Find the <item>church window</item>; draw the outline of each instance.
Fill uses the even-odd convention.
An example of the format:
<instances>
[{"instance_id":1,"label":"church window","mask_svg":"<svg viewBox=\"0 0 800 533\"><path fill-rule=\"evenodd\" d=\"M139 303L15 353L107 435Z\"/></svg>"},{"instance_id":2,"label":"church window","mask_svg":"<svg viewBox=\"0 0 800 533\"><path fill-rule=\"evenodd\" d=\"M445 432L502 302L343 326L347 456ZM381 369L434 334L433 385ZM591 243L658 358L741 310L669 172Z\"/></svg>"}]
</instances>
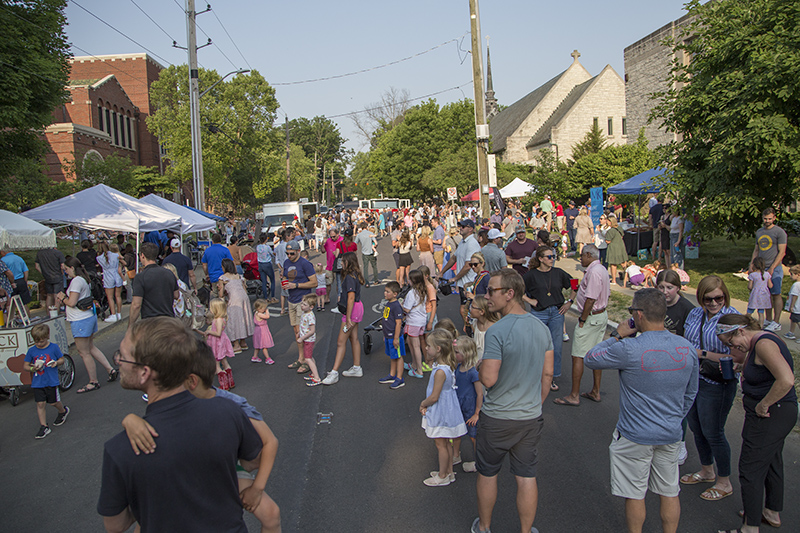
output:
<instances>
[{"instance_id":1,"label":"church window","mask_svg":"<svg viewBox=\"0 0 800 533\"><path fill-rule=\"evenodd\" d=\"M625 136L627 135L627 117L622 117L622 135Z\"/></svg>"},{"instance_id":2,"label":"church window","mask_svg":"<svg viewBox=\"0 0 800 533\"><path fill-rule=\"evenodd\" d=\"M120 138L121 142L120 144L124 147L126 146L124 120L124 114L120 114L119 116L120 124Z\"/></svg>"},{"instance_id":3,"label":"church window","mask_svg":"<svg viewBox=\"0 0 800 533\"><path fill-rule=\"evenodd\" d=\"M119 145L119 138L117 114L118 113L114 112L112 113L113 121L113 142L115 145Z\"/></svg>"},{"instance_id":4,"label":"church window","mask_svg":"<svg viewBox=\"0 0 800 533\"><path fill-rule=\"evenodd\" d=\"M127 131L128 139L128 147L132 149L133 149L132 134L131 123L130 118L128 115L126 118L125 116L126 122Z\"/></svg>"},{"instance_id":5,"label":"church window","mask_svg":"<svg viewBox=\"0 0 800 533\"><path fill-rule=\"evenodd\" d=\"M608 130L607 133L610 137L611 136L613 135L613 117L608 117L607 125L608 123L607 130Z\"/></svg>"},{"instance_id":6,"label":"church window","mask_svg":"<svg viewBox=\"0 0 800 533\"><path fill-rule=\"evenodd\" d=\"M111 124L110 111L109 109L105 109L105 120L106 130L109 135L111 135L112 130L111 129Z\"/></svg>"},{"instance_id":7,"label":"church window","mask_svg":"<svg viewBox=\"0 0 800 533\"><path fill-rule=\"evenodd\" d=\"M103 131L103 109L101 105L98 105L98 122L97 129Z\"/></svg>"},{"instance_id":8,"label":"church window","mask_svg":"<svg viewBox=\"0 0 800 533\"><path fill-rule=\"evenodd\" d=\"M598 117L594 117L593 120L593 128L596 129L599 127L599 119Z\"/></svg>"}]
</instances>

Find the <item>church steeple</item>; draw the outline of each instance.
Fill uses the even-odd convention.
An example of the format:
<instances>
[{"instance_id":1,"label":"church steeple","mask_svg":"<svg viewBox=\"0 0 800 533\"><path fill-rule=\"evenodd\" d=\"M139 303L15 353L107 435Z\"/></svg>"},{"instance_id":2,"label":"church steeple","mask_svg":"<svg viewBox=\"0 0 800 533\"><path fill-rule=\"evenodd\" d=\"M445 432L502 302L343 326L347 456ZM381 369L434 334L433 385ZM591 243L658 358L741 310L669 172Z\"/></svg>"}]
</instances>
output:
<instances>
[{"instance_id":1,"label":"church steeple","mask_svg":"<svg viewBox=\"0 0 800 533\"><path fill-rule=\"evenodd\" d=\"M486 116L487 121L489 120L499 113L499 108L493 87L491 68L491 62L489 52L488 42L487 45L487 89L485 94ZM489 38L487 35L487 41Z\"/></svg>"}]
</instances>

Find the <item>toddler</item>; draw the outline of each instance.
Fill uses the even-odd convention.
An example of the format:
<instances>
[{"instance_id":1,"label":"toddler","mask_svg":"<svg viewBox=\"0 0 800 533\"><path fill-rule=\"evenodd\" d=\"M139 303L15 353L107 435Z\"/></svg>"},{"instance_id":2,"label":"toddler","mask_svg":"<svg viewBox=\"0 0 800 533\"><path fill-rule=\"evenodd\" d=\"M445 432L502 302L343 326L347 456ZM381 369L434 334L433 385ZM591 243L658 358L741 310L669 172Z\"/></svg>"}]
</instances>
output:
<instances>
[{"instance_id":1,"label":"toddler","mask_svg":"<svg viewBox=\"0 0 800 533\"><path fill-rule=\"evenodd\" d=\"M476 344L470 337L460 335L455 344L455 354L458 365L455 371L455 377L456 391L462 415L466 425L467 433L472 444L472 456L475 457L477 426L480 411L483 401L483 389L476 366L479 359ZM461 438L453 439L453 466L462 463L463 472L476 472L475 461L462 462L460 450Z\"/></svg>"},{"instance_id":2,"label":"toddler","mask_svg":"<svg viewBox=\"0 0 800 533\"><path fill-rule=\"evenodd\" d=\"M788 295L785 311L790 312L790 331L783 335L788 339L794 339L799 343L794 332L798 322L800 322L800 265L793 265L789 271L791 278L794 282Z\"/></svg>"},{"instance_id":3,"label":"toddler","mask_svg":"<svg viewBox=\"0 0 800 533\"><path fill-rule=\"evenodd\" d=\"M316 263L315 269L317 282L316 295L318 300L317 309L318 311L322 311L326 303L326 298L328 293L327 286L328 285L327 278L327 273L324 269L322 263Z\"/></svg>"},{"instance_id":4,"label":"toddler","mask_svg":"<svg viewBox=\"0 0 800 533\"><path fill-rule=\"evenodd\" d=\"M772 304L770 290L773 286L771 276L765 273L765 263L762 257L757 257L752 261L753 271L748 274L748 288L750 291L747 310L747 315L750 316L755 309L758 313L758 319L759 325L763 328L765 316L765 311L772 308Z\"/></svg>"},{"instance_id":5,"label":"toddler","mask_svg":"<svg viewBox=\"0 0 800 533\"><path fill-rule=\"evenodd\" d=\"M211 324L207 330L201 333L204 337L207 344L211 347L217 362L216 370L219 383L221 389L226 390L234 388L235 384L232 374L232 370L227 359L235 356L232 344L225 331L227 320L227 304L223 299L215 298L209 304L209 309L213 317Z\"/></svg>"},{"instance_id":6,"label":"toddler","mask_svg":"<svg viewBox=\"0 0 800 533\"><path fill-rule=\"evenodd\" d=\"M317 303L317 296L312 294L308 294L303 297L300 307L303 314L300 320L299 328L299 332L296 338L297 343L303 345L304 363L310 368L310 375L304 377L307 381L307 386L312 387L323 384L322 383L313 355L314 346L316 338L315 329L315 317L313 310Z\"/></svg>"},{"instance_id":7,"label":"toddler","mask_svg":"<svg viewBox=\"0 0 800 533\"><path fill-rule=\"evenodd\" d=\"M38 324L31 329L31 336L35 344L27 352L24 359L23 370L33 373L31 385L34 395L40 427L34 438L39 439L45 438L51 431L46 421L46 404L50 404L59 411L53 425L60 426L65 422L69 413L69 408L63 405L60 398L59 388L60 382L57 367L63 365L65 360L59 346L50 342L50 330L47 324Z\"/></svg>"},{"instance_id":8,"label":"toddler","mask_svg":"<svg viewBox=\"0 0 800 533\"><path fill-rule=\"evenodd\" d=\"M273 365L275 361L268 355L268 348L274 347L274 341L266 321L270 318L267 301L263 299L258 299L253 303L254 313L254 332L253 336L254 352L250 362L258 363L263 362L258 355L259 350L261 350L265 358L264 362L269 365Z\"/></svg>"}]
</instances>

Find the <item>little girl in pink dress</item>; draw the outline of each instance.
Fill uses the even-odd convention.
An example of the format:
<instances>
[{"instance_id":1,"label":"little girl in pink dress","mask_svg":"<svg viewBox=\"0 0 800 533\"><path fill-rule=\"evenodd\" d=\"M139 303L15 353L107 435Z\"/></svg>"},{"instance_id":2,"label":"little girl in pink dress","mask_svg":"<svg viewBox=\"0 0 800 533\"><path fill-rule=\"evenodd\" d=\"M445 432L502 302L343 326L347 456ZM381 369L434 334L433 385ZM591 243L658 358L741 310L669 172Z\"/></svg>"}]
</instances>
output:
<instances>
[{"instance_id":1,"label":"little girl in pink dress","mask_svg":"<svg viewBox=\"0 0 800 533\"><path fill-rule=\"evenodd\" d=\"M253 303L254 313L254 329L253 338L254 352L250 362L258 363L263 362L258 355L259 350L261 350L265 358L264 362L269 365L274 364L274 360L268 355L268 348L274 347L274 342L270 331L267 324L267 320L270 316L267 301L263 299L258 299Z\"/></svg>"}]
</instances>

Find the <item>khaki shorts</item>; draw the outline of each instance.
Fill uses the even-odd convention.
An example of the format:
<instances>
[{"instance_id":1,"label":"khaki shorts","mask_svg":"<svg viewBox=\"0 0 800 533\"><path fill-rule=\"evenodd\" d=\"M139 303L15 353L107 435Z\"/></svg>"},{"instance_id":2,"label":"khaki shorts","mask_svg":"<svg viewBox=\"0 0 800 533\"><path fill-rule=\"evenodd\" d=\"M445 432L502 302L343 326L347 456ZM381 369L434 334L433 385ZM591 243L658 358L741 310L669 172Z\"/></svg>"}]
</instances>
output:
<instances>
[{"instance_id":1,"label":"khaki shorts","mask_svg":"<svg viewBox=\"0 0 800 533\"><path fill-rule=\"evenodd\" d=\"M303 313L300 308L301 303L294 303L288 302L288 310L290 321L290 326L298 326Z\"/></svg>"},{"instance_id":2,"label":"khaki shorts","mask_svg":"<svg viewBox=\"0 0 800 533\"><path fill-rule=\"evenodd\" d=\"M590 315L581 328L579 322L575 328L573 335L572 352L572 356L582 358L595 346L603 341L608 319L607 310L595 315Z\"/></svg>"},{"instance_id":3,"label":"khaki shorts","mask_svg":"<svg viewBox=\"0 0 800 533\"><path fill-rule=\"evenodd\" d=\"M628 440L615 429L612 435L612 441L609 447L611 474L611 490L613 495L630 499L641 500L645 498L647 490L665 497L677 497L680 491L678 458L680 447L680 442L664 445L641 445Z\"/></svg>"},{"instance_id":4,"label":"khaki shorts","mask_svg":"<svg viewBox=\"0 0 800 533\"><path fill-rule=\"evenodd\" d=\"M434 259L434 263L437 265L443 265L444 253L443 251L434 251L433 254ZM435 274L437 273L433 273L431 274Z\"/></svg>"}]
</instances>

